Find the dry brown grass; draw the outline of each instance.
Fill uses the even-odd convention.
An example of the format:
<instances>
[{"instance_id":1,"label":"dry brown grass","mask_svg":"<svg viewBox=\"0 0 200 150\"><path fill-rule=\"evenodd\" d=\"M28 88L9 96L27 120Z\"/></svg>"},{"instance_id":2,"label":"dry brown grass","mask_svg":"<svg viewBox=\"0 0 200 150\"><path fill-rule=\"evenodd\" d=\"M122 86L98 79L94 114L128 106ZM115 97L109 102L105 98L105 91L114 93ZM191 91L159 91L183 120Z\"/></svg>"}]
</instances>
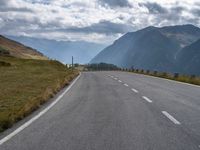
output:
<instances>
[{"instance_id":1,"label":"dry brown grass","mask_svg":"<svg viewBox=\"0 0 200 150\"><path fill-rule=\"evenodd\" d=\"M0 35L0 50L3 49L7 51L9 51L10 55L18 58L31 59L36 59L47 60L48 58L44 56L43 55L43 54L37 51L36 50L26 46L22 44L15 41L9 39L5 37Z\"/></svg>"},{"instance_id":2,"label":"dry brown grass","mask_svg":"<svg viewBox=\"0 0 200 150\"><path fill-rule=\"evenodd\" d=\"M148 75L158 77L172 80L186 83L194 84L196 85L200 85L200 77L196 77L187 75L182 75L178 74L177 78L174 74L166 73L166 72L150 71L142 71L137 69L133 71L130 70L129 72L135 72L133 73Z\"/></svg>"},{"instance_id":3,"label":"dry brown grass","mask_svg":"<svg viewBox=\"0 0 200 150\"><path fill-rule=\"evenodd\" d=\"M35 60L21 59L10 57L4 57L0 56L0 61L5 62L11 64L9 67L5 66L0 66L0 131L2 131L13 125L17 121L23 118L39 107L63 87L68 84L74 77L78 75L78 71L74 70L74 72L68 69L62 64L56 61L42 60Z\"/></svg>"}]
</instances>

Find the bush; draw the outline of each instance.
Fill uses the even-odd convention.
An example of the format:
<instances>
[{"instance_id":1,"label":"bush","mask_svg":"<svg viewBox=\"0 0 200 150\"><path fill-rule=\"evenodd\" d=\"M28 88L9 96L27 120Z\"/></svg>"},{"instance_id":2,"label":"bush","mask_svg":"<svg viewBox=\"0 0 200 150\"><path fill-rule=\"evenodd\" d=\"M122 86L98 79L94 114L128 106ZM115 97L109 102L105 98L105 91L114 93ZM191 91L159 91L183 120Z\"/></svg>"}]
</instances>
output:
<instances>
[{"instance_id":1,"label":"bush","mask_svg":"<svg viewBox=\"0 0 200 150\"><path fill-rule=\"evenodd\" d=\"M7 62L1 61L0 62L0 66L8 67L12 65L11 64Z\"/></svg>"},{"instance_id":2,"label":"bush","mask_svg":"<svg viewBox=\"0 0 200 150\"><path fill-rule=\"evenodd\" d=\"M195 75L191 75L190 78L191 79L195 79L197 77Z\"/></svg>"},{"instance_id":3,"label":"bush","mask_svg":"<svg viewBox=\"0 0 200 150\"><path fill-rule=\"evenodd\" d=\"M174 76L174 78L178 78L179 77L179 73L175 73Z\"/></svg>"},{"instance_id":4,"label":"bush","mask_svg":"<svg viewBox=\"0 0 200 150\"><path fill-rule=\"evenodd\" d=\"M153 73L154 75L158 75L156 74L159 72L155 71Z\"/></svg>"}]
</instances>

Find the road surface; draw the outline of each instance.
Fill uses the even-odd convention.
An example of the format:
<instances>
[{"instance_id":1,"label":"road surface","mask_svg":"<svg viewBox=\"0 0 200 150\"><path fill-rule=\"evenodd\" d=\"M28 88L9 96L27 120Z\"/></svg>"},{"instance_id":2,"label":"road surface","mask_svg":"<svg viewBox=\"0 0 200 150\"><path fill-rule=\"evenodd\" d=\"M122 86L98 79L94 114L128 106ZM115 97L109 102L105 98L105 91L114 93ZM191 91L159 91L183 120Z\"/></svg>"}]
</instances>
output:
<instances>
[{"instance_id":1,"label":"road surface","mask_svg":"<svg viewBox=\"0 0 200 150\"><path fill-rule=\"evenodd\" d=\"M84 72L75 83L59 100L53 107L39 117L25 128L12 137L10 137L0 144L0 150L200 150L200 87L180 83L152 77L124 72ZM11 128L10 135L13 132Z\"/></svg>"}]
</instances>

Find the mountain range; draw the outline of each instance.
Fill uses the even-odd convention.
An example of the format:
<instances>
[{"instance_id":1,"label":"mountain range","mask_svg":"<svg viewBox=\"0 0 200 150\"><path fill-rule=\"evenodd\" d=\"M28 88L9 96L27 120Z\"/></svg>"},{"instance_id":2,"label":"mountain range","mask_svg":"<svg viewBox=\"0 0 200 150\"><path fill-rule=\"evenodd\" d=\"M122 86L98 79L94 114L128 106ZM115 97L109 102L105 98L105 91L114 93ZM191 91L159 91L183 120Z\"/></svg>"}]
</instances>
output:
<instances>
[{"instance_id":1,"label":"mountain range","mask_svg":"<svg viewBox=\"0 0 200 150\"><path fill-rule=\"evenodd\" d=\"M26 45L32 47L36 49L45 55L52 59L55 59L60 61L64 63L71 63L71 59L73 55L74 59L74 62L77 63L84 64L89 63L90 60L96 55L104 48L106 47L105 45L101 44L93 43L82 41L62 41L43 39L39 38L35 38L23 36L6 36L9 38L13 40L17 41Z\"/></svg>"},{"instance_id":2,"label":"mountain range","mask_svg":"<svg viewBox=\"0 0 200 150\"><path fill-rule=\"evenodd\" d=\"M168 26L159 28L151 26L134 32L130 32L124 35L120 38L116 40L113 44L109 46L104 49L89 62L92 63L98 63L102 62L116 65L120 67L129 68L133 68L149 70L154 70L168 72L177 72L187 74L196 74L200 75L200 69L198 69L200 66L200 28L189 24L188 25Z\"/></svg>"}]
</instances>

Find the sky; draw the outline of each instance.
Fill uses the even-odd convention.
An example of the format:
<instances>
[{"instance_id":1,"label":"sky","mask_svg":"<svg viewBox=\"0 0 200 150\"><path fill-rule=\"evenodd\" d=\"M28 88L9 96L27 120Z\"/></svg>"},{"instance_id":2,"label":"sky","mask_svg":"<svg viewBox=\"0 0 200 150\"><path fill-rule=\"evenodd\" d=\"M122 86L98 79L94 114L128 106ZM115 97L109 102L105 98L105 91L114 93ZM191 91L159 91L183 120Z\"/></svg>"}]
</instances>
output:
<instances>
[{"instance_id":1,"label":"sky","mask_svg":"<svg viewBox=\"0 0 200 150\"><path fill-rule=\"evenodd\" d=\"M6 35L23 36L50 39L69 41L83 41L108 44L111 43L119 37L128 32L132 32L148 26L155 26L159 27L164 26L186 24L191 24L200 27L200 0L121 0L0 0L0 34Z\"/></svg>"}]
</instances>

